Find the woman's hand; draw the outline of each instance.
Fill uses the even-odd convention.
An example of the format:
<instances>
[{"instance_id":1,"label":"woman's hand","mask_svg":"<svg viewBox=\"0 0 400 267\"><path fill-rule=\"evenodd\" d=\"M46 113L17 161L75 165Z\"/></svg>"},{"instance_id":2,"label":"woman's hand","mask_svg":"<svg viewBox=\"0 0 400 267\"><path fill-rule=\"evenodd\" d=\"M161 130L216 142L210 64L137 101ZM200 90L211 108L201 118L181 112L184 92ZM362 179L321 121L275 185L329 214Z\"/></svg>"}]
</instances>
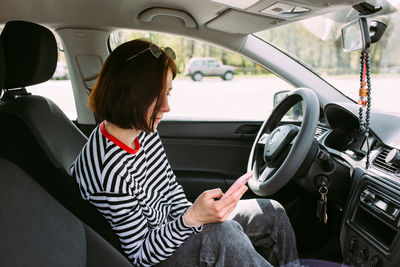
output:
<instances>
[{"instance_id":1,"label":"woman's hand","mask_svg":"<svg viewBox=\"0 0 400 267\"><path fill-rule=\"evenodd\" d=\"M227 197L222 200L214 200L217 198L221 198L223 194L220 188L216 189L208 190L204 192L198 197L194 203L185 213L183 218L186 225L199 227L203 224L217 222L222 222L226 220L228 216L233 210L242 196L247 190L247 186L243 185L233 193Z\"/></svg>"}]
</instances>

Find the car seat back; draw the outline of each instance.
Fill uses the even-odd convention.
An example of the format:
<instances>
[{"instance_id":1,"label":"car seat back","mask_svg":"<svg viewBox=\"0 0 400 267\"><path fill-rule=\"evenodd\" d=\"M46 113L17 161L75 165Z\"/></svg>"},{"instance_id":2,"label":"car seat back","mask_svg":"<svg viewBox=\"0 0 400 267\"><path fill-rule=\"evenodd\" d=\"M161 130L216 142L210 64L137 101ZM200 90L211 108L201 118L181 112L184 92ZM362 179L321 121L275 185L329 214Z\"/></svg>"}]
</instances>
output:
<instances>
[{"instance_id":1,"label":"car seat back","mask_svg":"<svg viewBox=\"0 0 400 267\"><path fill-rule=\"evenodd\" d=\"M90 228L75 217L46 192L22 170L3 158L0 158L0 236L1 243L0 260L2 267L37 266L44 267L49 266L97 266L132 266L130 262L106 241Z\"/></svg>"},{"instance_id":2,"label":"car seat back","mask_svg":"<svg viewBox=\"0 0 400 267\"><path fill-rule=\"evenodd\" d=\"M0 136L2 143L0 147L0 155L23 169L32 177L49 193L76 216L99 233L115 247L120 249L120 244L117 237L101 214L88 202L82 199L76 182L70 175L70 167L87 140L85 136L67 117L54 102L44 97L32 95L25 90L25 86L32 85L46 81L51 78L54 72L57 60L57 45L53 34L47 28L33 23L22 21L13 21L6 24L0 36L0 41L4 50L4 63L5 73L3 85L4 93L0 101L0 122L2 129Z\"/></svg>"}]
</instances>

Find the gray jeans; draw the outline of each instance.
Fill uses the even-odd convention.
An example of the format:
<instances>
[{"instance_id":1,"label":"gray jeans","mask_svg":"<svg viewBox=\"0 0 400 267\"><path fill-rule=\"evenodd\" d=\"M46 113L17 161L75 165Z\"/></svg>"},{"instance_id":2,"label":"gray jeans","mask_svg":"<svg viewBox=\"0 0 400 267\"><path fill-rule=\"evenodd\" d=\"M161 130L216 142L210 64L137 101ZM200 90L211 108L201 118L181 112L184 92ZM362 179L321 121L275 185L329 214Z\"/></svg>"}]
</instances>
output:
<instances>
[{"instance_id":1,"label":"gray jeans","mask_svg":"<svg viewBox=\"0 0 400 267\"><path fill-rule=\"evenodd\" d=\"M172 256L165 261L157 265L161 267L172 266L197 266L201 267L222 266L227 266L231 267L238 266L243 267L250 266L299 266L297 254L295 236L289 220L283 207L277 202L273 200L263 199L251 199L249 200L241 200L235 209L230 215L228 220L222 223L213 223L204 225L202 232L193 235L186 240L175 252Z\"/></svg>"}]
</instances>

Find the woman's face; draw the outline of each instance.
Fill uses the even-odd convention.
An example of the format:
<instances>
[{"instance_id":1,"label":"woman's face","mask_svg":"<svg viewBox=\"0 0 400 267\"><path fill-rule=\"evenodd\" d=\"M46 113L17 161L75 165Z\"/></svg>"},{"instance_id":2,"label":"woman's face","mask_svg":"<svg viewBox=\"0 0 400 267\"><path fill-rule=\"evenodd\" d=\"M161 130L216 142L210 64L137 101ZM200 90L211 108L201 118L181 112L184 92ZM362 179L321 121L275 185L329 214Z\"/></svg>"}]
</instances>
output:
<instances>
[{"instance_id":1,"label":"woman's face","mask_svg":"<svg viewBox=\"0 0 400 267\"><path fill-rule=\"evenodd\" d=\"M153 131L155 131L159 123L162 119L164 114L170 111L170 108L168 100L168 96L169 96L172 89L172 83L173 75L171 70L168 70L167 76L166 79L166 86L165 95L159 97L162 102L161 106L157 114L154 114L154 117L152 117L154 109L156 105L157 99L155 99L149 108L147 112L147 119L150 126L153 119L154 123Z\"/></svg>"}]
</instances>

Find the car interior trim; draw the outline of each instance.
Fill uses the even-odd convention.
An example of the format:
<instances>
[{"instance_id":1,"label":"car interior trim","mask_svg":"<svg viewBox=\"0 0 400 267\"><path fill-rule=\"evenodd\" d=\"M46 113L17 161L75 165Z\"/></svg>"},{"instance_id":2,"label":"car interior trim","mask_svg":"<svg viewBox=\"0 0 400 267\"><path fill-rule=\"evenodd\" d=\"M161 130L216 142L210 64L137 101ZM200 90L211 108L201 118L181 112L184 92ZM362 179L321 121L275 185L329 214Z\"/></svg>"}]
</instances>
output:
<instances>
[{"instance_id":1,"label":"car interior trim","mask_svg":"<svg viewBox=\"0 0 400 267\"><path fill-rule=\"evenodd\" d=\"M156 17L160 16L164 16L175 17L182 20L183 21L185 26L189 28L197 28L197 24L195 20L189 14L184 11L176 9L166 8L161 8L157 7L159 8L150 8L146 10L139 14L139 19L145 22L150 22Z\"/></svg>"}]
</instances>

